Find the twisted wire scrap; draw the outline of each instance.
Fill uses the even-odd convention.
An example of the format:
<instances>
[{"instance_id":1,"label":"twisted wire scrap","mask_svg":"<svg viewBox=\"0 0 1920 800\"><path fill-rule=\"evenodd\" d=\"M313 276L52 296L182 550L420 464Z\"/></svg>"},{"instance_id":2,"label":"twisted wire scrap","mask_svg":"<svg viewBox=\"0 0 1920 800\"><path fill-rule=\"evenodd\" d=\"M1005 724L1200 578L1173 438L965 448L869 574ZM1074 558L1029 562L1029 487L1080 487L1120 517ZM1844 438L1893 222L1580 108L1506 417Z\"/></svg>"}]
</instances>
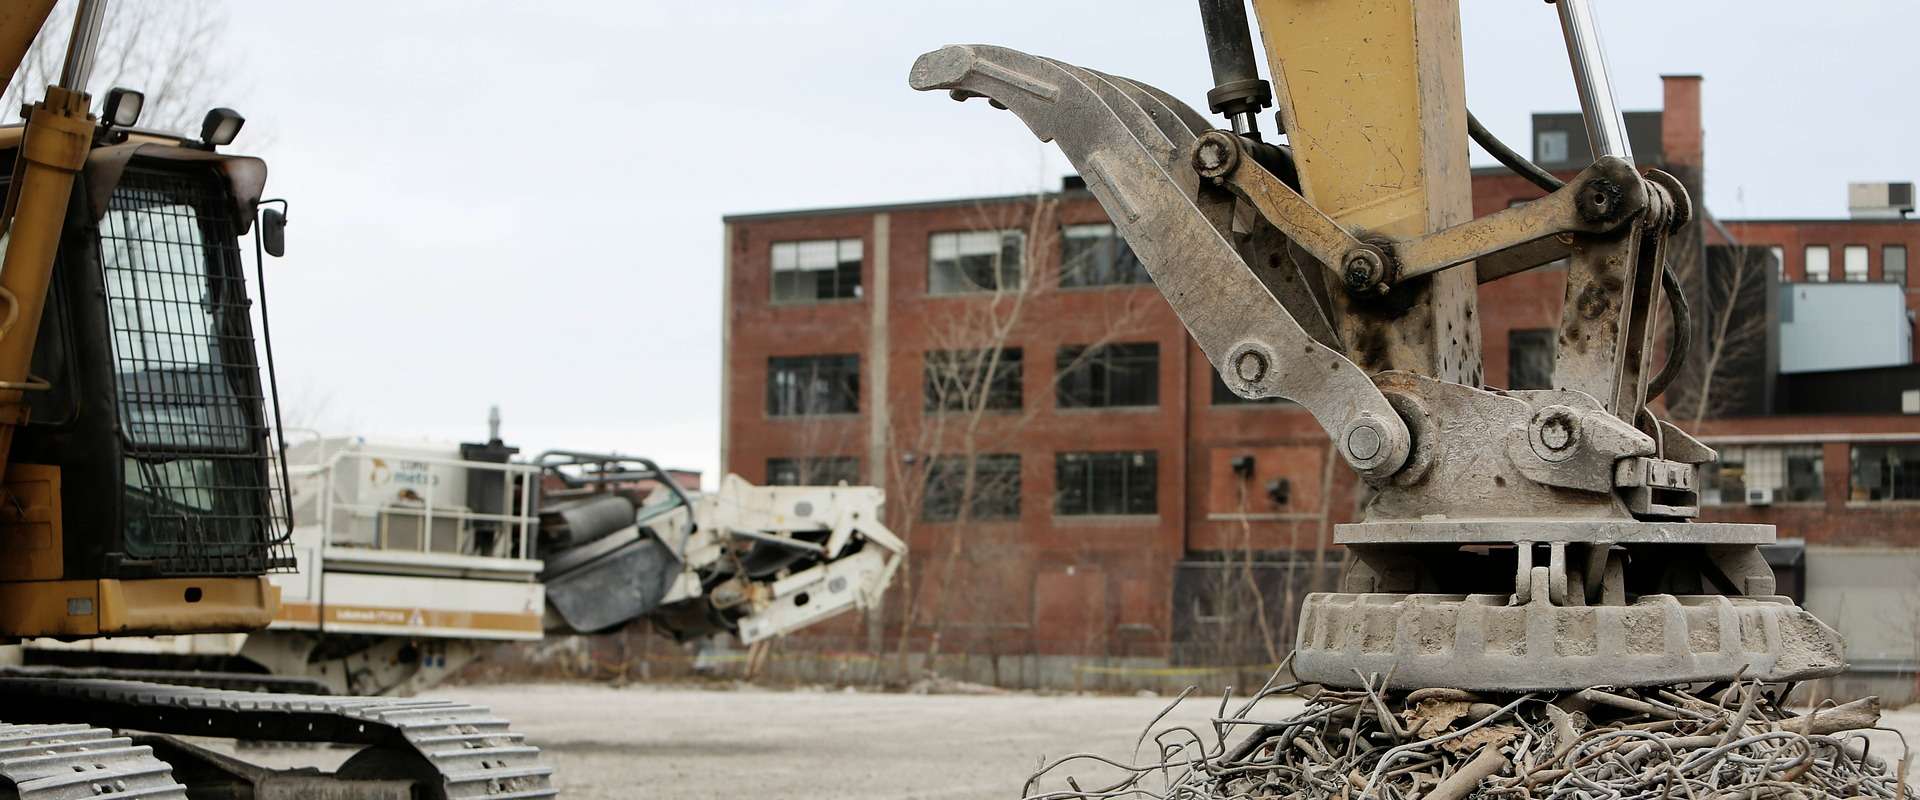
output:
<instances>
[{"instance_id":1,"label":"twisted wire scrap","mask_svg":"<svg viewBox=\"0 0 1920 800\"><path fill-rule=\"evenodd\" d=\"M1191 686L1147 724L1126 759L1079 752L1044 764L1023 787L1026 800L1091 800L1104 798L1334 800L1659 800L1904 800L1917 796L1905 784L1908 751L1904 736L1892 766L1873 750L1866 731L1881 730L1877 697L1840 705L1825 703L1804 716L1781 708L1782 689L1748 681L1708 686L1625 689L1597 688L1559 694L1480 695L1446 688L1389 693L1379 676L1364 676L1363 688L1349 691L1278 681L1278 670L1263 688L1233 709L1230 688L1206 726L1158 726L1194 693ZM1306 698L1306 709L1289 717L1267 720L1255 712L1262 701L1283 694Z\"/></svg>"}]
</instances>

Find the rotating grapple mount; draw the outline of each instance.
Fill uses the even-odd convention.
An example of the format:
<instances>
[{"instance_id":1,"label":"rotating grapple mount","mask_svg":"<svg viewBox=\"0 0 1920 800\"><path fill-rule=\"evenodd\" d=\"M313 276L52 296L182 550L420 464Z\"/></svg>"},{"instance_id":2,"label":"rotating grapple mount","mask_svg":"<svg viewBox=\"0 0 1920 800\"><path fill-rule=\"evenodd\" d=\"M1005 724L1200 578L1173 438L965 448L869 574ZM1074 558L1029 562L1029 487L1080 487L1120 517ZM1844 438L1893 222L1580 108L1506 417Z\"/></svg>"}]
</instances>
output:
<instances>
[{"instance_id":1,"label":"rotating grapple mount","mask_svg":"<svg viewBox=\"0 0 1920 800\"><path fill-rule=\"evenodd\" d=\"M946 90L957 100L986 97L1062 148L1227 385L1243 398L1285 397L1310 411L1372 491L1361 522L1337 526L1334 537L1352 552L1338 592L1312 594L1304 605L1293 665L1301 679L1355 687L1372 672L1397 688L1440 686L1485 690L1549 690L1753 678L1785 682L1832 674L1844 667L1838 634L1776 591L1775 578L1758 547L1775 539L1770 525L1697 522L1696 468L1717 455L1649 407L1685 352L1668 353L1666 375L1653 376L1656 304L1680 290L1664 269L1668 238L1688 224L1692 207L1683 183L1657 170L1635 171L1595 47L1576 32L1591 29L1591 13L1574 0L1559 2L1597 159L1542 199L1473 219L1458 209L1466 186L1466 114L1458 84L1458 35L1392 38L1364 27L1378 21L1289 19L1289 27L1266 31L1270 49L1309 26L1315 38L1273 53L1285 146L1263 142L1244 119L1248 100L1223 108L1236 130L1222 130L1168 93L1135 81L992 45L951 46L920 56L909 75L915 90ZM1475 286L1557 262L1565 263L1566 292L1551 389L1523 391L1482 386ZM1336 124L1354 126L1399 163L1396 181L1372 196L1344 190L1342 179L1380 166L1341 160ZM1376 57L1351 85L1315 81L1355 52ZM1337 14L1340 4L1261 0L1260 14ZM1425 151L1391 152L1398 118L1426 126L1413 137ZM1436 1L1373 4L1400 9L1431 31ZM1367 84L1402 64L1411 94ZM1246 88L1248 71L1216 58L1216 76ZM1380 210L1424 195L1411 220ZM1209 18L1210 50L1231 53L1214 42L1233 27ZM1415 97L1413 109L1380 108L1405 95Z\"/></svg>"}]
</instances>

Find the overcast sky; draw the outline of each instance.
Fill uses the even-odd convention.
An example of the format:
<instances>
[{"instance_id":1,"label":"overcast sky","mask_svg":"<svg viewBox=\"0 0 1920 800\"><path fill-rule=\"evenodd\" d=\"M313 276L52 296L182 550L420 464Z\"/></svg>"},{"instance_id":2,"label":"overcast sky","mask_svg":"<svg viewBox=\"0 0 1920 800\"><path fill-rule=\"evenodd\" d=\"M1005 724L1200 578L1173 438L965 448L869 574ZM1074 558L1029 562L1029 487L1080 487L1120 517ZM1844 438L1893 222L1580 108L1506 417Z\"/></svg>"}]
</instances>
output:
<instances>
[{"instance_id":1,"label":"overcast sky","mask_svg":"<svg viewBox=\"0 0 1920 800\"><path fill-rule=\"evenodd\" d=\"M269 195L291 199L290 254L268 273L278 362L289 416L341 433L452 441L481 438L488 404L502 405L507 439L524 447L621 450L708 472L718 469L721 225L723 214L1019 192L1054 186L1068 164L1009 115L908 90L904 77L916 54L952 42L998 43L1154 83L1200 108L1209 83L1195 3L1039 0L950 2L232 2L224 50L239 69L230 102L250 119L235 148L270 160ZM1659 108L1661 73L1704 74L1709 204L1721 216L1844 215L1846 181L1920 179L1910 37L1920 28L1920 3L1879 0L1606 0L1598 3L1617 90L1625 109ZM1552 7L1536 0L1463 0L1469 104L1489 126L1525 151L1530 111L1578 109Z\"/></svg>"}]
</instances>

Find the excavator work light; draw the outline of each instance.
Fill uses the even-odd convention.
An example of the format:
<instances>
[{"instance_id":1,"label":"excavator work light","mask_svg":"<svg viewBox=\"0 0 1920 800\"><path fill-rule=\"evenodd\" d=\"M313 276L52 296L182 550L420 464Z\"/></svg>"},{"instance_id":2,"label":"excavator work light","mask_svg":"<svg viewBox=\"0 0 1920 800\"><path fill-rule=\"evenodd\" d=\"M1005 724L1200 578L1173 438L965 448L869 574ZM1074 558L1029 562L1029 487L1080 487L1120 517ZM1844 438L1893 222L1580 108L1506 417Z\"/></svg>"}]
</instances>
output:
<instances>
[{"instance_id":1,"label":"excavator work light","mask_svg":"<svg viewBox=\"0 0 1920 800\"><path fill-rule=\"evenodd\" d=\"M139 91L115 86L107 93L103 108L103 117L109 126L120 127L130 127L136 124L144 107L144 94Z\"/></svg>"},{"instance_id":2,"label":"excavator work light","mask_svg":"<svg viewBox=\"0 0 1920 800\"><path fill-rule=\"evenodd\" d=\"M231 143L237 136L245 121L244 117L232 109L221 107L217 107L208 112L202 124L201 137L204 143L214 146L223 146Z\"/></svg>"}]
</instances>

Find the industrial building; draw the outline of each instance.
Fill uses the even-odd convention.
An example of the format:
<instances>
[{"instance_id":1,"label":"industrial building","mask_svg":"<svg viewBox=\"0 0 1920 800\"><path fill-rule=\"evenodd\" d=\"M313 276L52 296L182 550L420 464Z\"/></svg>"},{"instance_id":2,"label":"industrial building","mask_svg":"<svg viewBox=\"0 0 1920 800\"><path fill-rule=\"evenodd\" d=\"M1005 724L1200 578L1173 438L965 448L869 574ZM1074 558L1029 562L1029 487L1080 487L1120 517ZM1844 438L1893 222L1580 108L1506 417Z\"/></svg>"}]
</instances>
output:
<instances>
[{"instance_id":1,"label":"industrial building","mask_svg":"<svg viewBox=\"0 0 1920 800\"><path fill-rule=\"evenodd\" d=\"M1306 412L1280 401L1246 402L1227 391L1092 197L1069 178L1058 193L736 215L726 217L722 468L756 481L871 483L889 491L888 524L912 543L912 568L886 615L824 627L787 646L841 658L894 652L966 654L968 676L1018 685L1153 683L1168 670L1259 664L1288 647L1299 595L1329 585L1341 559L1331 526L1356 519L1365 491ZM1668 398L1670 416L1721 451L1721 464L1703 474L1703 519L1775 523L1790 546L1775 551L1783 588L1848 635L1852 668L1836 690L1913 698L1920 649L1920 366L1915 366L1908 258L1920 245L1909 183L1854 186L1847 219L1739 220L1702 217L1687 278L1697 326L1690 372ZM1481 286L1485 382L1507 388L1545 387L1564 295L1564 270L1547 267ZM1706 178L1698 76L1666 76L1663 109L1626 115L1638 162L1678 175L1700 202ZM1537 114L1531 144L1535 160L1564 178L1591 161L1577 114ZM1474 170L1474 213L1482 215L1542 196L1536 187L1496 166ZM989 381L961 385L954 365L985 366Z\"/></svg>"}]
</instances>

